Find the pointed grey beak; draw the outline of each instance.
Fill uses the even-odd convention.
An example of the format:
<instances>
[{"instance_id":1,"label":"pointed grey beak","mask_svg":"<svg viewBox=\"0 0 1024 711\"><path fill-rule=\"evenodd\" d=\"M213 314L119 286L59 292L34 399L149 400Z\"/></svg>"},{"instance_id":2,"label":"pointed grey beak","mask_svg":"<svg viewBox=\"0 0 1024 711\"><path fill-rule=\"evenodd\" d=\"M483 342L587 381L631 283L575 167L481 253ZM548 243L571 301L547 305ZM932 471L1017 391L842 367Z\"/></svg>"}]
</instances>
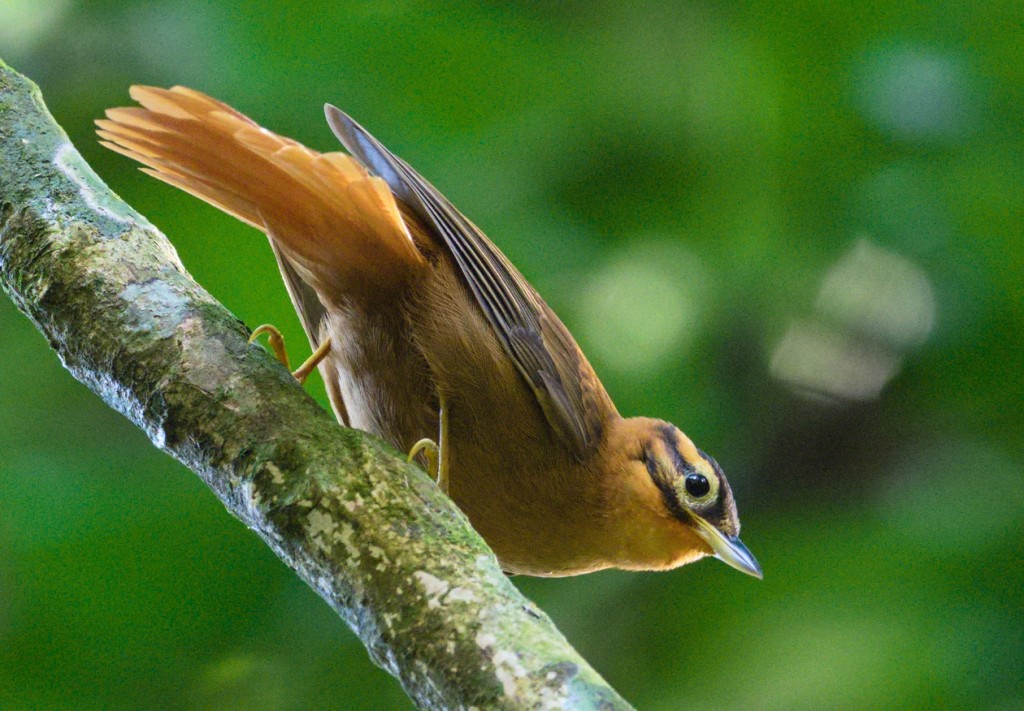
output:
<instances>
[{"instance_id":1,"label":"pointed grey beak","mask_svg":"<svg viewBox=\"0 0 1024 711\"><path fill-rule=\"evenodd\" d=\"M707 542L714 552L715 557L738 570L759 579L763 579L763 572L759 564L749 550L738 537L728 537L709 523L698 516L694 515L692 517L696 524L696 533Z\"/></svg>"}]
</instances>

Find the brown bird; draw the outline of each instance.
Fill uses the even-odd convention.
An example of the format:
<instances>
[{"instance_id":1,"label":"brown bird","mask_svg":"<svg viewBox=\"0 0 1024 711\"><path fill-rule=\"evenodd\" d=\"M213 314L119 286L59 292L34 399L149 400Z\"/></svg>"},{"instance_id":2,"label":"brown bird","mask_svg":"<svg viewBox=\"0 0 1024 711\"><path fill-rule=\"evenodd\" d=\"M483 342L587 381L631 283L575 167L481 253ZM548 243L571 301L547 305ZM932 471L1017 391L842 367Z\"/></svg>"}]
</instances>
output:
<instances>
[{"instance_id":1,"label":"brown bird","mask_svg":"<svg viewBox=\"0 0 1024 711\"><path fill-rule=\"evenodd\" d=\"M336 415L343 424L377 434L404 452L425 452L440 485L463 510L509 572L542 576L564 576L614 567L632 570L670 569L712 554L745 573L762 577L758 563L738 538L739 523L731 489L720 467L675 426L657 419L621 417L594 371L564 325L497 247L428 182L336 107L326 105L327 122L349 153L320 153L264 129L229 106L184 86L165 89L135 86L130 94L142 107L110 109L98 125L103 144L148 166L146 173L189 192L267 234L290 295L316 354L296 374L300 379L318 366ZM272 345L286 363L275 329L261 327L272 334Z\"/></svg>"}]
</instances>

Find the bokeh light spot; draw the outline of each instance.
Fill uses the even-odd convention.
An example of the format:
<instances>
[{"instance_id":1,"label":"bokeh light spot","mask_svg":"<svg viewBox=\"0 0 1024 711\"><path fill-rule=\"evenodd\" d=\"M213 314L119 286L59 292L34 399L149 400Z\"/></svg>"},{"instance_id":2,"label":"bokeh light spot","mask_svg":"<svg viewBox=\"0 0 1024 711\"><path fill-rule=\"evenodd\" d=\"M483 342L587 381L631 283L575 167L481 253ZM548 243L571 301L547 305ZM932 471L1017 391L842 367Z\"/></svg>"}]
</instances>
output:
<instances>
[{"instance_id":1,"label":"bokeh light spot","mask_svg":"<svg viewBox=\"0 0 1024 711\"><path fill-rule=\"evenodd\" d=\"M250 652L240 651L215 660L204 670L200 679L189 691L190 708L215 708L230 711L258 708L271 709L287 708L286 676L289 671L279 663L271 659L260 657Z\"/></svg>"},{"instance_id":2,"label":"bokeh light spot","mask_svg":"<svg viewBox=\"0 0 1024 711\"><path fill-rule=\"evenodd\" d=\"M588 350L610 367L623 371L653 371L688 348L697 329L703 287L709 280L699 260L686 250L671 244L649 244L615 256L593 273L586 282L578 309L580 326Z\"/></svg>"},{"instance_id":3,"label":"bokeh light spot","mask_svg":"<svg viewBox=\"0 0 1024 711\"><path fill-rule=\"evenodd\" d=\"M898 371L899 361L890 351L866 344L839 331L829 329L813 322L797 321L791 325L774 350L771 362L771 371L774 376L803 394L855 400L864 400L876 398L883 387Z\"/></svg>"},{"instance_id":4,"label":"bokeh light spot","mask_svg":"<svg viewBox=\"0 0 1024 711\"><path fill-rule=\"evenodd\" d=\"M934 327L936 315L935 301L929 279L923 270L909 260L862 239L858 241L853 250L832 267L826 275L816 303L819 312L858 334L882 341L894 348L905 348L922 344Z\"/></svg>"},{"instance_id":5,"label":"bokeh light spot","mask_svg":"<svg viewBox=\"0 0 1024 711\"><path fill-rule=\"evenodd\" d=\"M4 0L0 5L0 47L4 48L5 60L11 61L15 60L32 49L43 40L49 30L57 25L65 15L70 6L69 0L49 0L42 2L35 0Z\"/></svg>"},{"instance_id":6,"label":"bokeh light spot","mask_svg":"<svg viewBox=\"0 0 1024 711\"><path fill-rule=\"evenodd\" d=\"M922 344L934 327L936 307L931 285L925 272L909 260L862 239L827 272L815 303L816 318L812 320L794 320L772 352L770 368L773 376L802 393L848 400L867 400L877 397L887 382L898 373L904 351Z\"/></svg>"},{"instance_id":7,"label":"bokeh light spot","mask_svg":"<svg viewBox=\"0 0 1024 711\"><path fill-rule=\"evenodd\" d=\"M875 50L863 64L857 80L856 99L861 113L879 131L894 139L912 142L950 141L958 139L970 128L973 112L970 105L974 93L971 89L965 62L961 57L928 48L905 46Z\"/></svg>"}]
</instances>

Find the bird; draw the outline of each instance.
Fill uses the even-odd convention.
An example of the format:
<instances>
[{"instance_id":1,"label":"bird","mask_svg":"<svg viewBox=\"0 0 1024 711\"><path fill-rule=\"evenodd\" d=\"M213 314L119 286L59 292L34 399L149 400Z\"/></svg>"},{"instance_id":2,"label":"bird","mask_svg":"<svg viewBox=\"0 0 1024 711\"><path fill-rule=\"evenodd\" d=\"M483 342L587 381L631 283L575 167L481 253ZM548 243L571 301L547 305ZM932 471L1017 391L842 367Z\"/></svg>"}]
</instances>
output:
<instances>
[{"instance_id":1,"label":"bird","mask_svg":"<svg viewBox=\"0 0 1024 711\"><path fill-rule=\"evenodd\" d=\"M403 453L418 457L495 553L507 573L559 578L606 569L668 570L712 555L744 573L761 578L763 569L739 538L740 524L732 490L720 466L676 426L657 418L621 416L588 360L559 318L495 244L422 176L336 106L325 104L326 122L346 151L319 152L264 128L229 105L182 85L167 89L136 85L128 92L138 105L111 109L95 123L102 144L141 163L143 172L199 198L266 234L288 292L315 354L294 373L300 381L317 368L339 423L380 436ZM270 346L287 366L287 355L278 329L265 324L252 334L270 333Z\"/></svg>"}]
</instances>

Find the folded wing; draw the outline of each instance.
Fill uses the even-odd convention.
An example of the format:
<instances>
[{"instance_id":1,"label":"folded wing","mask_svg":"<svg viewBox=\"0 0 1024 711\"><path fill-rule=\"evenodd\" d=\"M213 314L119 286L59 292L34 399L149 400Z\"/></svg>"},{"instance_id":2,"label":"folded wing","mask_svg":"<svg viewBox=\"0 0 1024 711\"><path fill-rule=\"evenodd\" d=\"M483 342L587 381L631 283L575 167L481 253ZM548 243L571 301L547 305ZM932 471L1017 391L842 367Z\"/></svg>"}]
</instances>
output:
<instances>
[{"instance_id":1,"label":"folded wing","mask_svg":"<svg viewBox=\"0 0 1024 711\"><path fill-rule=\"evenodd\" d=\"M505 350L533 391L547 419L567 447L578 457L583 457L597 445L605 419L617 415L610 399L569 332L527 281L481 231L451 205L447 199L402 160L389 151L356 122L335 107L328 105L325 109L329 124L343 145L371 171L385 180L397 197L414 212L423 224L430 226L448 250L458 269Z\"/></svg>"}]
</instances>

